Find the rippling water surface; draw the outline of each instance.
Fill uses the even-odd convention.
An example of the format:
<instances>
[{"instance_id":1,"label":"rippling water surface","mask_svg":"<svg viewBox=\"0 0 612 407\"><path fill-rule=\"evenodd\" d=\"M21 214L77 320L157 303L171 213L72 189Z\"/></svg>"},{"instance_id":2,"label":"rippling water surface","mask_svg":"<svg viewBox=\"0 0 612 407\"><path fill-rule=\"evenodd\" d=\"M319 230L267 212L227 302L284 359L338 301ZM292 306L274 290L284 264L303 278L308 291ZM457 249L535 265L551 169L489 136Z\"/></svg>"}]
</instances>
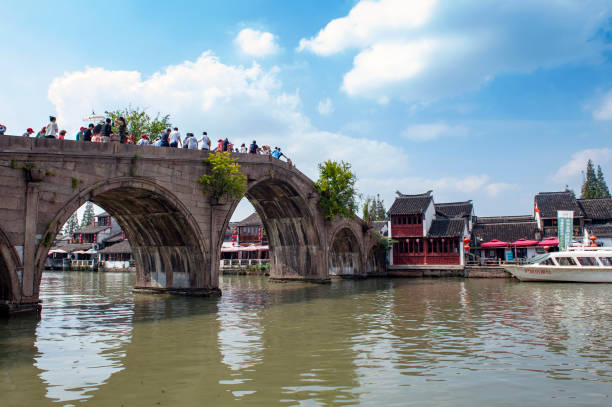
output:
<instances>
[{"instance_id":1,"label":"rippling water surface","mask_svg":"<svg viewBox=\"0 0 612 407\"><path fill-rule=\"evenodd\" d=\"M612 285L518 283L509 280L403 279L342 280L326 285L268 283L265 278L225 277L222 281L223 297L215 299L190 298L131 294L134 275L117 273L49 273L43 275L42 290L44 306L41 320L19 318L0 322L0 406L75 405L107 406L340 405L401 406L548 405L612 406Z\"/></svg>"}]
</instances>

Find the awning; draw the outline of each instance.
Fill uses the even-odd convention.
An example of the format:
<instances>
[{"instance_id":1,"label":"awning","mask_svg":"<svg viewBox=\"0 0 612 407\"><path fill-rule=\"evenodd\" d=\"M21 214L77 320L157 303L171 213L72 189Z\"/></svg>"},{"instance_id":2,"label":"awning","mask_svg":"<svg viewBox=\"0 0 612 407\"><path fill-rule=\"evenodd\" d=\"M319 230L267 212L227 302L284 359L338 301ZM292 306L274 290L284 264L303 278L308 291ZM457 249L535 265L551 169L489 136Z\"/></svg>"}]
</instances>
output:
<instances>
[{"instance_id":1,"label":"awning","mask_svg":"<svg viewBox=\"0 0 612 407\"><path fill-rule=\"evenodd\" d=\"M550 237L538 243L538 246L558 246L559 243L558 238L554 237Z\"/></svg>"},{"instance_id":2,"label":"awning","mask_svg":"<svg viewBox=\"0 0 612 407\"><path fill-rule=\"evenodd\" d=\"M98 252L93 248L90 249L83 253L90 254L95 254Z\"/></svg>"},{"instance_id":3,"label":"awning","mask_svg":"<svg viewBox=\"0 0 612 407\"><path fill-rule=\"evenodd\" d=\"M76 251L71 252L74 254L86 254L87 252L88 251L80 250L78 250Z\"/></svg>"},{"instance_id":4,"label":"awning","mask_svg":"<svg viewBox=\"0 0 612 407\"><path fill-rule=\"evenodd\" d=\"M49 250L48 254L61 253L67 253L67 251L60 249L52 249L50 250Z\"/></svg>"},{"instance_id":5,"label":"awning","mask_svg":"<svg viewBox=\"0 0 612 407\"><path fill-rule=\"evenodd\" d=\"M255 246L238 246L226 247L222 247L221 252L232 252L251 251L260 251L267 250L270 248L266 245L262 246L253 245Z\"/></svg>"},{"instance_id":6,"label":"awning","mask_svg":"<svg viewBox=\"0 0 612 407\"><path fill-rule=\"evenodd\" d=\"M505 242L495 239L491 240L491 241L481 244L480 247L485 248L499 248L508 247L510 243Z\"/></svg>"},{"instance_id":7,"label":"awning","mask_svg":"<svg viewBox=\"0 0 612 407\"><path fill-rule=\"evenodd\" d=\"M536 246L540 243L538 241L521 238L510 244L511 246L522 247L529 247Z\"/></svg>"}]
</instances>

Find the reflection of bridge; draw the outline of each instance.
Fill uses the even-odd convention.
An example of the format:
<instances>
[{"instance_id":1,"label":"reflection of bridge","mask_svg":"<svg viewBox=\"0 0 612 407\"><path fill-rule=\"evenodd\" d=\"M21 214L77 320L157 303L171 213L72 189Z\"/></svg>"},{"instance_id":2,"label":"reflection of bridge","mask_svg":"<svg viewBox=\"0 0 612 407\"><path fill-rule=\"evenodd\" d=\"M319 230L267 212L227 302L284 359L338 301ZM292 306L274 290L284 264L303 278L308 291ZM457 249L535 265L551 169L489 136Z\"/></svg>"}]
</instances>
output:
<instances>
[{"instance_id":1,"label":"reflection of bridge","mask_svg":"<svg viewBox=\"0 0 612 407\"><path fill-rule=\"evenodd\" d=\"M86 201L93 201L117 219L131 244L137 267L137 288L191 294L206 294L218 291L218 256L227 224L239 200L216 204L203 195L198 179L206 170L203 160L205 152L179 149L144 147L111 143L89 143L15 137L1 137L0 143L0 298L11 310L30 309L38 303L40 280L49 245L70 215ZM368 231L367 225L358 219L326 221L317 207L319 197L311 180L289 164L266 156L236 154L243 173L248 177L247 197L260 216L268 233L271 264L270 274L272 278L318 281L328 280L330 274L363 275L382 264L374 254L377 241Z\"/></svg>"}]
</instances>

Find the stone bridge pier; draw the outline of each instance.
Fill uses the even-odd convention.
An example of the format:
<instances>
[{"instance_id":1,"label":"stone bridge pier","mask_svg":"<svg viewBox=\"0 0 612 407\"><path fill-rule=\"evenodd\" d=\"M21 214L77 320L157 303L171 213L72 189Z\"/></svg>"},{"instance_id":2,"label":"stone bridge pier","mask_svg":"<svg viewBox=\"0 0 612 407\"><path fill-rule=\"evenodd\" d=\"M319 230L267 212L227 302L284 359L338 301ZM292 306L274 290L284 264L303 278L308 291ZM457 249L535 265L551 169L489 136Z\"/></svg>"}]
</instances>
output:
<instances>
[{"instance_id":1,"label":"stone bridge pier","mask_svg":"<svg viewBox=\"0 0 612 407\"><path fill-rule=\"evenodd\" d=\"M95 202L116 219L124 231L133 250L137 273L135 289L139 291L179 293L189 295L219 295L219 256L225 229L239 200L231 202L214 202L204 194L198 180L208 170L203 161L208 153L200 151L107 143L90 143L4 136L0 140L0 307L5 314L40 309L39 288L45 261L54 238L74 211L87 201ZM377 239L360 219L325 220L317 206L319 197L311 180L291 165L268 156L233 154L248 180L247 197L262 219L269 239L272 278L312 281L328 281L331 275L346 276L364 276L375 268L385 267L376 258Z\"/></svg>"}]
</instances>

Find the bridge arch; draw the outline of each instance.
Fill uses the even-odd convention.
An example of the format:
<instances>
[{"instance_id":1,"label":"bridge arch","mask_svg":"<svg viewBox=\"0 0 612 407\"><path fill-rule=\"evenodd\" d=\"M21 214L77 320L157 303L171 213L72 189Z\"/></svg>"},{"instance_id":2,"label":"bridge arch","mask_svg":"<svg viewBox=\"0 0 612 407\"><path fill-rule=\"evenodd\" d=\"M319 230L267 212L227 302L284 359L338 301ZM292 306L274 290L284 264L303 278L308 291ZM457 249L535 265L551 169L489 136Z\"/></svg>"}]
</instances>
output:
<instances>
[{"instance_id":1,"label":"bridge arch","mask_svg":"<svg viewBox=\"0 0 612 407\"><path fill-rule=\"evenodd\" d=\"M21 260L4 232L0 228L0 303L14 301L19 298L19 287L18 276L16 275L16 271L22 268Z\"/></svg>"},{"instance_id":2,"label":"bridge arch","mask_svg":"<svg viewBox=\"0 0 612 407\"><path fill-rule=\"evenodd\" d=\"M247 189L245 197L253 206L261 219L268 237L270 260L270 278L293 279L326 280L328 277L323 255L324 249L321 240L321 229L320 220L313 210L311 197L305 196L300 193L303 188L299 184L303 181L281 171L266 174L262 179L252 180ZM232 205L222 230L224 232L231 216L239 202L237 199Z\"/></svg>"},{"instance_id":3,"label":"bridge arch","mask_svg":"<svg viewBox=\"0 0 612 407\"><path fill-rule=\"evenodd\" d=\"M120 225L131 245L135 260L137 272L136 287L152 289L161 288L187 290L198 288L216 288L217 284L208 272L210 259L206 251L206 243L199 226L187 207L170 191L148 178L136 177L119 177L102 181L82 190L62 207L50 223L45 235L47 242L52 241L69 217L85 202L90 201L105 209ZM36 253L37 274L35 287L38 288L49 246L40 244Z\"/></svg>"},{"instance_id":4,"label":"bridge arch","mask_svg":"<svg viewBox=\"0 0 612 407\"><path fill-rule=\"evenodd\" d=\"M363 261L363 250L359 237L359 231L354 230L349 223L345 221L341 221L339 225L334 229L330 236L329 261L329 275L346 276L360 276L365 273Z\"/></svg>"}]
</instances>

